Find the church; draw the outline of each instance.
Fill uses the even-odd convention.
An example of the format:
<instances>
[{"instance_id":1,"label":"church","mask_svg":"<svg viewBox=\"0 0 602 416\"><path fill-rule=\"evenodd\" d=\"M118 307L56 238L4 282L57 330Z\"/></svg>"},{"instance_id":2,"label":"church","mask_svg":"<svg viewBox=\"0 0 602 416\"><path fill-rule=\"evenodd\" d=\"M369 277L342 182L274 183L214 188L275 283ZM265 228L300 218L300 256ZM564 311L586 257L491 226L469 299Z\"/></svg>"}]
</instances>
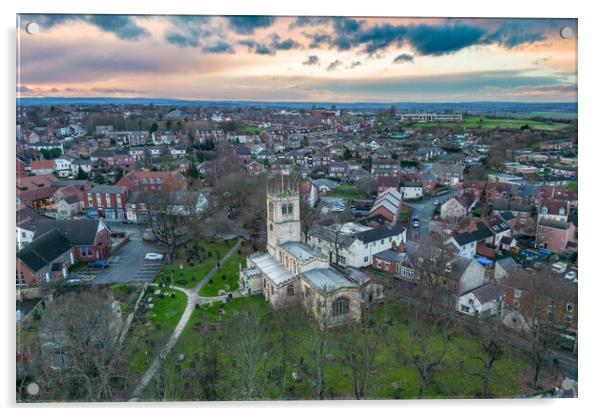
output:
<instances>
[{"instance_id":1,"label":"church","mask_svg":"<svg viewBox=\"0 0 602 416\"><path fill-rule=\"evenodd\" d=\"M279 189L267 189L267 251L250 255L247 259L247 267L240 270L240 287L245 294L250 295L262 294L274 308L284 307L292 301L299 301L319 319L327 319L330 327L359 320L364 306L383 299L383 287L358 269L351 267L339 267L330 264L329 259L313 248L302 242L300 214L300 195L298 190L284 186Z\"/></svg>"}]
</instances>

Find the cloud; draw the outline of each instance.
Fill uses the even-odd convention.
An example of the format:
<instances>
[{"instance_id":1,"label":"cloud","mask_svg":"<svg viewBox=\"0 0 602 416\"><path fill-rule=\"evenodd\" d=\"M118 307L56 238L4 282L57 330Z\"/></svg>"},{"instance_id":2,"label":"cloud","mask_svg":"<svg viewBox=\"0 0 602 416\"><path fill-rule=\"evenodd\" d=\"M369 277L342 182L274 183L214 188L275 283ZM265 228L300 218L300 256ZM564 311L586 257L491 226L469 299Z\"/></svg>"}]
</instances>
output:
<instances>
[{"instance_id":1,"label":"cloud","mask_svg":"<svg viewBox=\"0 0 602 416\"><path fill-rule=\"evenodd\" d=\"M210 45L207 45L202 48L203 52L208 53L234 53L234 50L231 45L223 41L218 41Z\"/></svg>"},{"instance_id":2,"label":"cloud","mask_svg":"<svg viewBox=\"0 0 602 416\"><path fill-rule=\"evenodd\" d=\"M329 64L327 68L327 71L333 71L337 69L338 67L342 65L342 63L341 61L337 59Z\"/></svg>"},{"instance_id":3,"label":"cloud","mask_svg":"<svg viewBox=\"0 0 602 416\"><path fill-rule=\"evenodd\" d=\"M30 88L25 85L17 85L16 88L16 92L27 93L33 92L33 89Z\"/></svg>"},{"instance_id":4,"label":"cloud","mask_svg":"<svg viewBox=\"0 0 602 416\"><path fill-rule=\"evenodd\" d=\"M414 58L412 55L405 53L403 53L399 55L393 60L393 63L405 63L409 62L412 63L414 62Z\"/></svg>"},{"instance_id":5,"label":"cloud","mask_svg":"<svg viewBox=\"0 0 602 416\"><path fill-rule=\"evenodd\" d=\"M274 34L272 38L271 48L278 50L289 50L291 49L300 47L301 45L296 41L291 38L283 40L280 40L280 36L276 34Z\"/></svg>"},{"instance_id":6,"label":"cloud","mask_svg":"<svg viewBox=\"0 0 602 416\"><path fill-rule=\"evenodd\" d=\"M544 40L545 38L541 25L538 25L536 21L519 20L514 19L510 20L506 20L494 31L485 37L485 42L492 42L508 48L512 48L522 44L535 42ZM545 21L540 21L540 23L545 23Z\"/></svg>"},{"instance_id":7,"label":"cloud","mask_svg":"<svg viewBox=\"0 0 602 416\"><path fill-rule=\"evenodd\" d=\"M93 25L106 32L112 33L120 39L129 40L137 40L141 38L151 36L148 30L136 23L135 16L121 15L92 15L70 14L24 14L20 16L24 19L34 21L40 24L41 28L47 30L56 26L65 24L71 22L86 22Z\"/></svg>"},{"instance_id":8,"label":"cloud","mask_svg":"<svg viewBox=\"0 0 602 416\"><path fill-rule=\"evenodd\" d=\"M309 55L306 61L303 61L302 64L307 66L318 65L319 65L319 59L317 55Z\"/></svg>"},{"instance_id":9,"label":"cloud","mask_svg":"<svg viewBox=\"0 0 602 416\"><path fill-rule=\"evenodd\" d=\"M327 43L327 44L332 42L332 38L329 34L325 32L311 33L307 33L303 32L304 36L310 39L311 43L309 44L309 48L313 49L315 48L319 48L322 44Z\"/></svg>"},{"instance_id":10,"label":"cloud","mask_svg":"<svg viewBox=\"0 0 602 416\"><path fill-rule=\"evenodd\" d=\"M176 32L165 32L165 39L168 43L176 45L182 47L198 47L200 44L198 37Z\"/></svg>"},{"instance_id":11,"label":"cloud","mask_svg":"<svg viewBox=\"0 0 602 416\"><path fill-rule=\"evenodd\" d=\"M109 87L96 87L91 89L91 91L106 94L141 94L144 92L134 89L127 88Z\"/></svg>"},{"instance_id":12,"label":"cloud","mask_svg":"<svg viewBox=\"0 0 602 416\"><path fill-rule=\"evenodd\" d=\"M273 55L275 52L266 45L258 42L252 39L246 39L238 42L240 45L247 46L249 51L252 51L257 54L262 55Z\"/></svg>"},{"instance_id":13,"label":"cloud","mask_svg":"<svg viewBox=\"0 0 602 416\"><path fill-rule=\"evenodd\" d=\"M295 21L289 24L289 29L292 29L300 27L312 26L325 25L331 22L331 17L316 17L300 16L295 19Z\"/></svg>"},{"instance_id":14,"label":"cloud","mask_svg":"<svg viewBox=\"0 0 602 416\"><path fill-rule=\"evenodd\" d=\"M350 65L350 69L353 69L358 66L360 66L363 64L359 61L353 61Z\"/></svg>"},{"instance_id":15,"label":"cloud","mask_svg":"<svg viewBox=\"0 0 602 416\"><path fill-rule=\"evenodd\" d=\"M452 26L444 25L430 25L422 24L409 27L406 35L408 40L420 55L442 55L452 53L472 45L478 44L485 31L485 30L476 26L459 23Z\"/></svg>"},{"instance_id":16,"label":"cloud","mask_svg":"<svg viewBox=\"0 0 602 416\"><path fill-rule=\"evenodd\" d=\"M227 16L230 26L236 33L246 35L253 34L257 28L265 28L271 26L275 20L275 16Z\"/></svg>"},{"instance_id":17,"label":"cloud","mask_svg":"<svg viewBox=\"0 0 602 416\"><path fill-rule=\"evenodd\" d=\"M149 36L150 32L146 29L136 24L130 16L120 15L93 15L88 17L88 21L101 29L101 30L115 34L119 39L133 40L140 39L138 38Z\"/></svg>"}]
</instances>

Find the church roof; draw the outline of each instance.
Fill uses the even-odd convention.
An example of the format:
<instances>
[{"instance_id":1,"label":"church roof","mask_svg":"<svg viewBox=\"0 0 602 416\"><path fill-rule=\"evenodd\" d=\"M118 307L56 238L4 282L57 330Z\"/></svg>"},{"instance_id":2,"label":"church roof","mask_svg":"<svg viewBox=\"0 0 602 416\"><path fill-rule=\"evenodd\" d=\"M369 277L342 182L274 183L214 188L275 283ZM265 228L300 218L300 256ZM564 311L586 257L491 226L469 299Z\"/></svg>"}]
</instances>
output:
<instances>
[{"instance_id":1,"label":"church roof","mask_svg":"<svg viewBox=\"0 0 602 416\"><path fill-rule=\"evenodd\" d=\"M342 288L350 288L356 286L349 280L339 274L331 268L315 268L302 273L300 274L314 286L320 290L328 292Z\"/></svg>"},{"instance_id":2,"label":"church roof","mask_svg":"<svg viewBox=\"0 0 602 416\"><path fill-rule=\"evenodd\" d=\"M306 244L299 242L293 241L288 241L279 245L290 254L296 258L303 262L307 261L315 257L319 257L319 253L318 253Z\"/></svg>"},{"instance_id":3,"label":"church roof","mask_svg":"<svg viewBox=\"0 0 602 416\"><path fill-rule=\"evenodd\" d=\"M292 273L281 265L270 253L261 253L248 257L256 266L264 274L277 285L283 284L294 277Z\"/></svg>"}]
</instances>

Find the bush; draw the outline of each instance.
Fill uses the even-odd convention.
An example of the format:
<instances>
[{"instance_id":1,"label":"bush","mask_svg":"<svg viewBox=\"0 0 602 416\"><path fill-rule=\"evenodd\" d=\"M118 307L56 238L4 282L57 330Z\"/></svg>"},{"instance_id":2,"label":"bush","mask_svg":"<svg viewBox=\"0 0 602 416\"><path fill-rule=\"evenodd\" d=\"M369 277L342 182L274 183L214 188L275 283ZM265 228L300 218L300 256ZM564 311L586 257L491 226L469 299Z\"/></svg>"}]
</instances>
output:
<instances>
[{"instance_id":1,"label":"bush","mask_svg":"<svg viewBox=\"0 0 602 416\"><path fill-rule=\"evenodd\" d=\"M222 280L226 280L226 275L222 275L221 278L222 276Z\"/></svg>"},{"instance_id":2,"label":"bush","mask_svg":"<svg viewBox=\"0 0 602 416\"><path fill-rule=\"evenodd\" d=\"M171 298L175 298L176 296L174 292L173 291L170 295Z\"/></svg>"},{"instance_id":3,"label":"bush","mask_svg":"<svg viewBox=\"0 0 602 416\"><path fill-rule=\"evenodd\" d=\"M213 284L213 278L210 278L208 282L209 284Z\"/></svg>"}]
</instances>

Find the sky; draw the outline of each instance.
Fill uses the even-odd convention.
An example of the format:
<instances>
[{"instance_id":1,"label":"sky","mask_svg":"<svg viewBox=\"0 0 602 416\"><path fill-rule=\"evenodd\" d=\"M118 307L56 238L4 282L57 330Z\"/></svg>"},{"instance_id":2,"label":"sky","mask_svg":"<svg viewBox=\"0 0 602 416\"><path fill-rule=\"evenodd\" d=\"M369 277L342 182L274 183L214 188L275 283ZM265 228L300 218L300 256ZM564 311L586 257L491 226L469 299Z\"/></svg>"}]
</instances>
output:
<instances>
[{"instance_id":1,"label":"sky","mask_svg":"<svg viewBox=\"0 0 602 416\"><path fill-rule=\"evenodd\" d=\"M303 101L316 102L466 102L470 101L575 102L577 98L577 21L573 19L505 19L236 16L52 15L19 15L17 42L17 94L22 97L132 97L207 100ZM38 23L40 30L32 36L25 29L28 22ZM559 36L562 27L572 28L573 35L569 40Z\"/></svg>"}]
</instances>

